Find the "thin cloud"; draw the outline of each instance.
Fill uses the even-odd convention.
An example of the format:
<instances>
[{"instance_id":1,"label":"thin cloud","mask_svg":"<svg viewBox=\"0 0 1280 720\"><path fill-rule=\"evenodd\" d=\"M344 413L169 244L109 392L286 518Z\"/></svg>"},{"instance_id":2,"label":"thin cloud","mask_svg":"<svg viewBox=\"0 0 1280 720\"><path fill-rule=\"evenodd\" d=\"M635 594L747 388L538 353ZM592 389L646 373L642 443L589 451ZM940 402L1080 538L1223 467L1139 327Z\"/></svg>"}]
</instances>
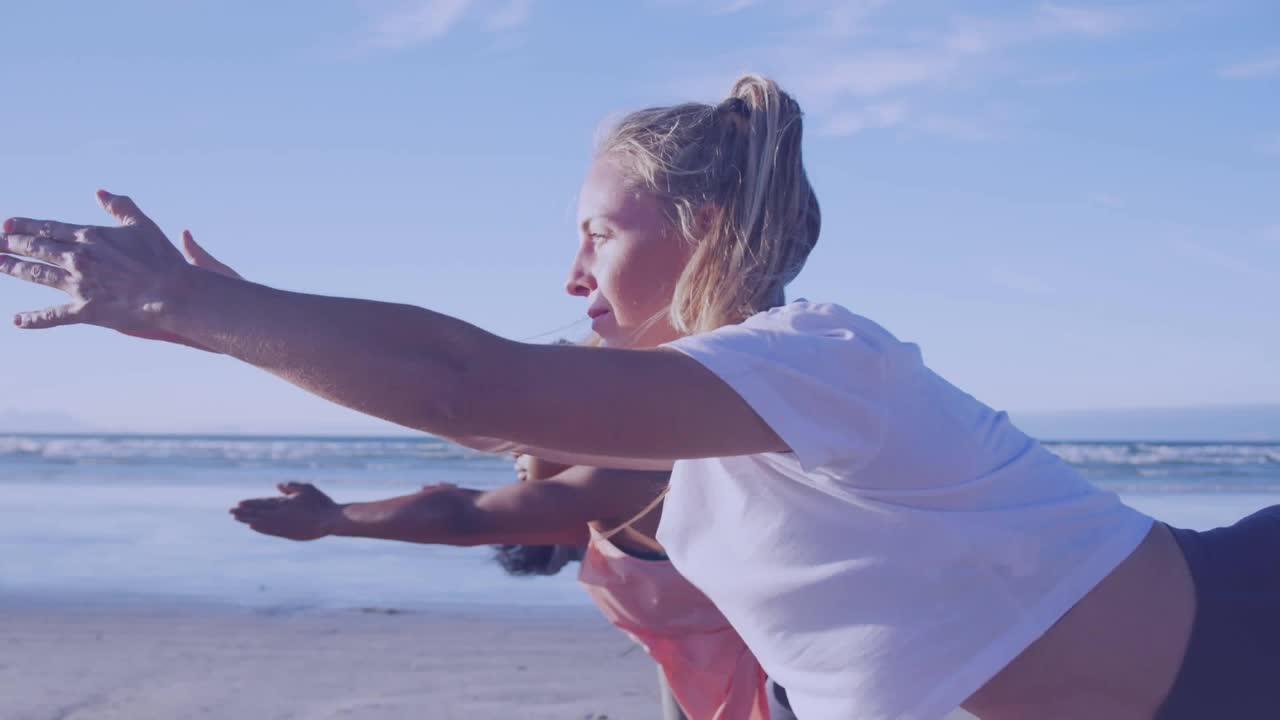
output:
<instances>
[{"instance_id":1,"label":"thin cloud","mask_svg":"<svg viewBox=\"0 0 1280 720\"><path fill-rule=\"evenodd\" d=\"M1025 44L1056 37L1109 35L1135 26L1138 19L1131 13L1114 10L1089 9L1047 2L1028 15L999 18L958 17L952 20L947 28L940 31L898 34L925 38L912 47L888 49L854 49L829 47L815 52L812 48L820 41L821 32L794 40L790 47L779 49L782 56L790 58L789 65L811 70L792 74L802 79L806 98L818 105L834 104L844 97L869 98L917 90L949 81L973 64ZM819 73L812 73L814 67L825 68Z\"/></svg>"},{"instance_id":2,"label":"thin cloud","mask_svg":"<svg viewBox=\"0 0 1280 720\"><path fill-rule=\"evenodd\" d=\"M848 56L827 65L825 71L816 75L807 83L811 92L825 96L851 95L858 97L872 97L886 94L942 79L953 69L954 63L943 55L920 52L896 52L887 51L863 53Z\"/></svg>"},{"instance_id":3,"label":"thin cloud","mask_svg":"<svg viewBox=\"0 0 1280 720\"><path fill-rule=\"evenodd\" d=\"M478 14L483 28L490 32L507 31L524 25L529 19L532 8L532 0L505 0L501 2L476 2L472 0L413 0L399 3L372 19L368 29L373 46L389 49L402 49L431 42L449 33L471 14Z\"/></svg>"},{"instance_id":4,"label":"thin cloud","mask_svg":"<svg viewBox=\"0 0 1280 720\"><path fill-rule=\"evenodd\" d=\"M650 0L651 4L655 6L661 11L672 11L689 12L712 17L733 15L754 8L760 7L763 3L759 0Z\"/></svg>"},{"instance_id":5,"label":"thin cloud","mask_svg":"<svg viewBox=\"0 0 1280 720\"><path fill-rule=\"evenodd\" d=\"M820 134L831 136L847 136L868 130L890 128L900 125L907 118L908 112L906 105L901 103L882 103L855 110L836 113L820 128Z\"/></svg>"},{"instance_id":6,"label":"thin cloud","mask_svg":"<svg viewBox=\"0 0 1280 720\"><path fill-rule=\"evenodd\" d=\"M821 135L831 137L851 136L868 131L901 128L962 142L983 142L993 138L994 134L989 127L963 118L937 114L913 113L906 103L900 102L875 103L853 110L840 111L829 115L817 131Z\"/></svg>"},{"instance_id":7,"label":"thin cloud","mask_svg":"<svg viewBox=\"0 0 1280 720\"><path fill-rule=\"evenodd\" d=\"M1011 18L986 18L964 17L955 20L951 31L945 35L942 44L946 49L963 54L983 54L1053 36L1104 36L1123 30L1134 24L1135 18L1128 12L1079 7L1054 3L1043 3L1031 15Z\"/></svg>"},{"instance_id":8,"label":"thin cloud","mask_svg":"<svg viewBox=\"0 0 1280 720\"><path fill-rule=\"evenodd\" d=\"M1040 6L1037 23L1039 31L1051 34L1066 33L1098 36L1110 34L1127 28L1137 19L1130 13L1123 10L1092 8L1088 8L1055 3L1045 3Z\"/></svg>"},{"instance_id":9,"label":"thin cloud","mask_svg":"<svg viewBox=\"0 0 1280 720\"><path fill-rule=\"evenodd\" d=\"M888 0L845 0L847 1L830 3L821 13L822 26L826 33L838 36L851 36L863 30L872 16L889 4Z\"/></svg>"},{"instance_id":10,"label":"thin cloud","mask_svg":"<svg viewBox=\"0 0 1280 720\"><path fill-rule=\"evenodd\" d=\"M899 128L964 142L987 141L1000 134L996 123L957 114L937 101L980 85L983 78L999 73L1003 81L1041 82L1051 70L1014 63L1011 57L1021 48L1050 40L1091 39L1142 27L1147 20L1133 10L1089 7L1050 1L1007 15L981 17L889 16L880 12L893 4L887 0L792 0L776 8L791 21L782 41L770 46L736 49L703 71L682 72L671 88L680 96L716 97L741 70L761 68L782 79L803 103L820 135L850 136L877 129ZM1081 79L1078 70L1051 76L1053 82L1073 82ZM655 0L667 4L692 0Z\"/></svg>"},{"instance_id":11,"label":"thin cloud","mask_svg":"<svg viewBox=\"0 0 1280 720\"><path fill-rule=\"evenodd\" d=\"M1266 56L1228 66L1222 69L1220 73L1223 77L1235 79L1250 79L1270 76L1280 74L1280 51Z\"/></svg>"},{"instance_id":12,"label":"thin cloud","mask_svg":"<svg viewBox=\"0 0 1280 720\"><path fill-rule=\"evenodd\" d=\"M495 31L512 29L521 26L526 23L531 14L533 0L510 0L492 13L488 18L486 24L488 28Z\"/></svg>"},{"instance_id":13,"label":"thin cloud","mask_svg":"<svg viewBox=\"0 0 1280 720\"><path fill-rule=\"evenodd\" d=\"M398 49L430 41L444 35L459 22L471 4L471 0L419 0L419 2L403 5L374 19L370 26L374 43L380 47Z\"/></svg>"},{"instance_id":14,"label":"thin cloud","mask_svg":"<svg viewBox=\"0 0 1280 720\"><path fill-rule=\"evenodd\" d=\"M747 9L756 4L757 0L724 0L711 8L710 13L713 15L727 15L737 13Z\"/></svg>"},{"instance_id":15,"label":"thin cloud","mask_svg":"<svg viewBox=\"0 0 1280 720\"><path fill-rule=\"evenodd\" d=\"M1136 25L1136 17L1128 12L1077 7L1058 3L1044 3L1030 13L1009 17L956 17L943 30L913 34L920 38L914 47L887 49L858 49L832 48L816 51L802 38L781 51L787 58L798 94L825 119L824 132L829 135L852 135L864 130L902 125L929 134L965 142L989 141L995 134L992 125L944 113L917 113L908 118L901 112L886 114L883 109L919 104L932 88L947 87L952 92L989 61L1018 47L1054 37L1095 37L1119 32ZM874 3L863 6L868 14L880 6ZM842 107L850 101L857 101L854 109ZM816 67L823 68L822 72L802 71Z\"/></svg>"},{"instance_id":16,"label":"thin cloud","mask_svg":"<svg viewBox=\"0 0 1280 720\"><path fill-rule=\"evenodd\" d=\"M1174 242L1174 249L1181 255L1198 263L1216 267L1244 277L1268 281L1273 281L1280 278L1280 273L1275 272L1258 266L1252 262L1203 243L1182 237Z\"/></svg>"},{"instance_id":17,"label":"thin cloud","mask_svg":"<svg viewBox=\"0 0 1280 720\"><path fill-rule=\"evenodd\" d=\"M946 115L932 114L920 118L918 122L914 123L914 127L930 134L962 142L983 142L993 139L996 134L991 126L964 118Z\"/></svg>"}]
</instances>

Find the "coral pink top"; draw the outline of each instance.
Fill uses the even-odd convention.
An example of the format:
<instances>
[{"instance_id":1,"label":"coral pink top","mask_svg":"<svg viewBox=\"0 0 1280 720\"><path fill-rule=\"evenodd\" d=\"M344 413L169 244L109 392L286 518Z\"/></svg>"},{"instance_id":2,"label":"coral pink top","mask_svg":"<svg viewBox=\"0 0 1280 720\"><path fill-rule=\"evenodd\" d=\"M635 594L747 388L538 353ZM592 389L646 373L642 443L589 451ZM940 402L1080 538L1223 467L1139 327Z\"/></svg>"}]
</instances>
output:
<instances>
[{"instance_id":1,"label":"coral pink top","mask_svg":"<svg viewBox=\"0 0 1280 720\"><path fill-rule=\"evenodd\" d=\"M591 538L582 561L579 579L607 619L634 639L660 666L675 697L690 720L767 720L769 716L765 673L737 633L709 599L677 572L669 561L640 559L627 554L611 542L608 535L591 528Z\"/></svg>"}]
</instances>

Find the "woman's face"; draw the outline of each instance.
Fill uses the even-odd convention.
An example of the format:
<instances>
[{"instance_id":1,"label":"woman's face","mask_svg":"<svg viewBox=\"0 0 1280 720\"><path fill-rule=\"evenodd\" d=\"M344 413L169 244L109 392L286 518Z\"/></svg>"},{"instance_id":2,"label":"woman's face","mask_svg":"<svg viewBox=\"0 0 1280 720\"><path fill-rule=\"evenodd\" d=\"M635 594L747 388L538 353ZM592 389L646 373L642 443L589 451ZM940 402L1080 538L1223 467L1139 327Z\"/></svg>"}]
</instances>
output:
<instances>
[{"instance_id":1,"label":"woman's face","mask_svg":"<svg viewBox=\"0 0 1280 720\"><path fill-rule=\"evenodd\" d=\"M578 210L579 241L566 288L569 294L586 298L593 331L600 337L604 346L638 348L653 347L672 340L678 336L668 320L668 310L676 284L689 258L689 249L665 219L657 198L633 188L610 158L598 158L593 164L580 192Z\"/></svg>"}]
</instances>

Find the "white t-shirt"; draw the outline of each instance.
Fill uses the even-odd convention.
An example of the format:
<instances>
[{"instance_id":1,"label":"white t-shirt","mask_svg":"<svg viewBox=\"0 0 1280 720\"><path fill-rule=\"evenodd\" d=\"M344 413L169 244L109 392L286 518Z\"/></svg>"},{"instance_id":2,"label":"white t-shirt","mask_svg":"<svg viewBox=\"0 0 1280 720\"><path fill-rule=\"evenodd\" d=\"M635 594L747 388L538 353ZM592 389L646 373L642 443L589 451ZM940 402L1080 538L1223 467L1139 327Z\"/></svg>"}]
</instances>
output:
<instances>
[{"instance_id":1,"label":"white t-shirt","mask_svg":"<svg viewBox=\"0 0 1280 720\"><path fill-rule=\"evenodd\" d=\"M924 365L918 348L839 306L800 301L753 316L742 324L676 341L669 346L696 359L736 390L791 448L790 452L676 462L658 536L678 570L716 603L773 678L785 687L799 717L809 720L890 719L935 720L955 708L1025 649L1137 547L1153 521L1094 486L991 409L944 381Z\"/></svg>"}]
</instances>

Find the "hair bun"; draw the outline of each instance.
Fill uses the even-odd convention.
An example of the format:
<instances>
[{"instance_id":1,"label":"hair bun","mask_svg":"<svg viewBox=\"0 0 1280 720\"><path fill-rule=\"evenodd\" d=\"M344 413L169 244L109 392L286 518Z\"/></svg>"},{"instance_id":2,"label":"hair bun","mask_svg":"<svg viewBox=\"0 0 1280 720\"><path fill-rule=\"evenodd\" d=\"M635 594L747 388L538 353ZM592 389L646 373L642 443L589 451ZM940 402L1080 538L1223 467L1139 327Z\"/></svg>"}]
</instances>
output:
<instances>
[{"instance_id":1,"label":"hair bun","mask_svg":"<svg viewBox=\"0 0 1280 720\"><path fill-rule=\"evenodd\" d=\"M748 130L751 117L751 107L747 100L737 95L723 100L714 110L718 123L723 127L727 127L741 131Z\"/></svg>"}]
</instances>

